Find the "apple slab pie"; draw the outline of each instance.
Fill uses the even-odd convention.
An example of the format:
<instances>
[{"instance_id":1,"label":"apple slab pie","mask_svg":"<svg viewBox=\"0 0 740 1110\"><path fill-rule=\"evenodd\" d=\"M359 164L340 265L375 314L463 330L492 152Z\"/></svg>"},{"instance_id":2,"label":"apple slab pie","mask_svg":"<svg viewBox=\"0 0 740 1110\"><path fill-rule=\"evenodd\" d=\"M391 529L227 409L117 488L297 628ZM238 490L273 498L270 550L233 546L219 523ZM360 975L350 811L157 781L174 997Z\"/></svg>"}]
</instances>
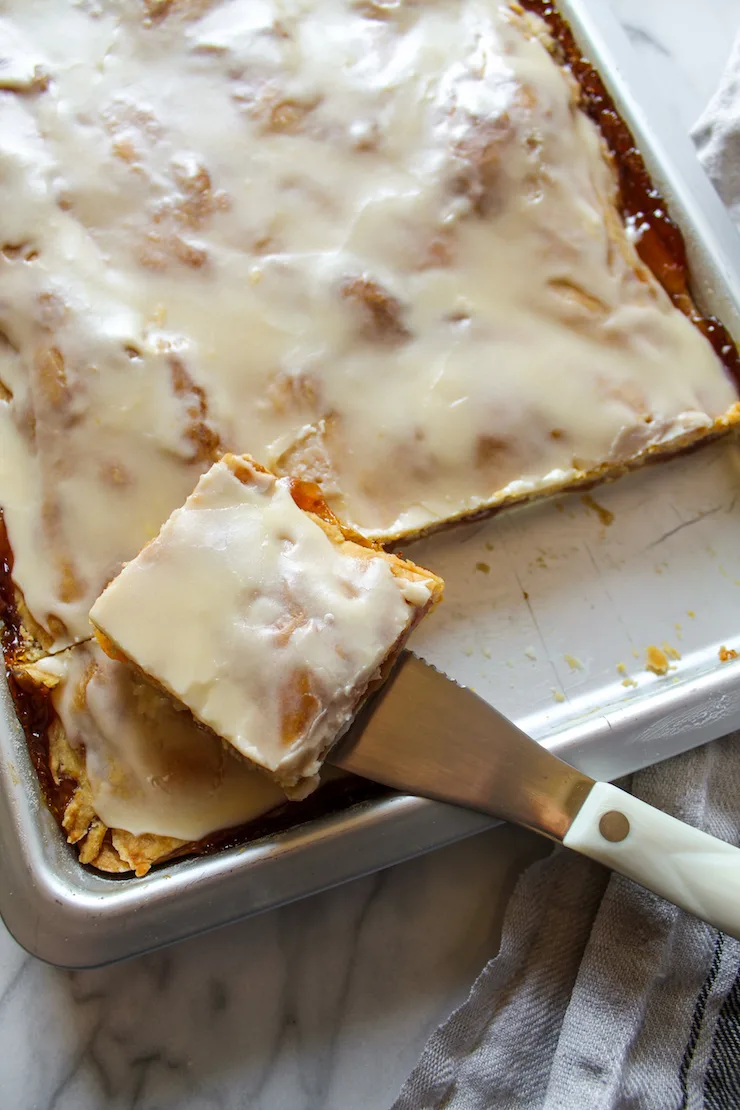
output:
<instances>
[{"instance_id":1,"label":"apple slab pie","mask_svg":"<svg viewBox=\"0 0 740 1110\"><path fill-rule=\"evenodd\" d=\"M84 861L107 870L137 871L284 805L279 759L258 776L239 743L222 744L196 698L188 712L137 668L101 650L88 617L95 601L103 632L109 585L154 537L209 473L237 479L227 456L249 454L281 479L319 485L327 512L368 543L399 541L518 502L623 472L723 433L739 421L736 350L719 324L701 317L690 299L682 244L598 78L578 55L567 28L547 4L467 0L0 0L0 497L6 533L6 650L19 707L49 799ZM120 653L135 661L147 647L135 629Z\"/></svg>"}]
</instances>

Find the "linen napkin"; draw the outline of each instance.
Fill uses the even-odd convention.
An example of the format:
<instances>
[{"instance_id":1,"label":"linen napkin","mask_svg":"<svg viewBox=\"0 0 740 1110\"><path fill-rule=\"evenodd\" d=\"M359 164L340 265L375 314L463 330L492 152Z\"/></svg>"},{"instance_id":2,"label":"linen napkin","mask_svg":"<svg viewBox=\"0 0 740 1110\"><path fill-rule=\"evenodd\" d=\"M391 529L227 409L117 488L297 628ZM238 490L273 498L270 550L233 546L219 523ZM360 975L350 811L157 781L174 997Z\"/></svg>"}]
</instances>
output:
<instances>
[{"instance_id":1,"label":"linen napkin","mask_svg":"<svg viewBox=\"0 0 740 1110\"><path fill-rule=\"evenodd\" d=\"M484 968L465 1003L435 1032L395 1104L398 1110L740 1110L740 944L629 881L561 848L523 873L508 906L499 954ZM633 775L629 789L647 802L720 838L740 845L740 733ZM740 37L723 81L692 134L703 163L736 221L740 225Z\"/></svg>"}]
</instances>

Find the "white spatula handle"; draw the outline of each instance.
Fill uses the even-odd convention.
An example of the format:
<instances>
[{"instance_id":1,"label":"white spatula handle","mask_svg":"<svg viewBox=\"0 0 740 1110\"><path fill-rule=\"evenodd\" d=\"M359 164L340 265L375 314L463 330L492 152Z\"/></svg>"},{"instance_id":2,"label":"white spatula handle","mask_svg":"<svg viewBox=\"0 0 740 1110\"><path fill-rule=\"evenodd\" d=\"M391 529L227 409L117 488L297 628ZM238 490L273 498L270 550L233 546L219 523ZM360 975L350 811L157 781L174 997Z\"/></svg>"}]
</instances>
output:
<instances>
[{"instance_id":1,"label":"white spatula handle","mask_svg":"<svg viewBox=\"0 0 740 1110\"><path fill-rule=\"evenodd\" d=\"M740 938L740 849L683 823L610 784L596 782L562 842L567 846L617 871L732 936Z\"/></svg>"}]
</instances>

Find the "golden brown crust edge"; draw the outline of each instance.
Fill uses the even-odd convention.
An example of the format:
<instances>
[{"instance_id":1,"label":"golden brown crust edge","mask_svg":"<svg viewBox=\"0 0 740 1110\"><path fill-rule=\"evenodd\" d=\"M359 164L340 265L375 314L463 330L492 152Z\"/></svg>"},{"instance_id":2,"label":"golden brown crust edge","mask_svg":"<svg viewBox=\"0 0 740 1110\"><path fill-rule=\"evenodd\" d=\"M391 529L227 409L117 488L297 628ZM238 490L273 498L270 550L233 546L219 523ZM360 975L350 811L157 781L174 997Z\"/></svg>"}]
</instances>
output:
<instances>
[{"instance_id":1,"label":"golden brown crust edge","mask_svg":"<svg viewBox=\"0 0 740 1110\"><path fill-rule=\"evenodd\" d=\"M574 476L537 490L506 495L500 494L474 508L466 509L417 529L398 530L373 536L375 544L393 546L418 540L455 526L488 518L507 508L542 501L552 497L610 483L634 471L681 456L696 448L738 432L740 428L740 400L709 427L694 429L663 444L653 444L632 457L617 463L604 463L588 470L578 471Z\"/></svg>"}]
</instances>

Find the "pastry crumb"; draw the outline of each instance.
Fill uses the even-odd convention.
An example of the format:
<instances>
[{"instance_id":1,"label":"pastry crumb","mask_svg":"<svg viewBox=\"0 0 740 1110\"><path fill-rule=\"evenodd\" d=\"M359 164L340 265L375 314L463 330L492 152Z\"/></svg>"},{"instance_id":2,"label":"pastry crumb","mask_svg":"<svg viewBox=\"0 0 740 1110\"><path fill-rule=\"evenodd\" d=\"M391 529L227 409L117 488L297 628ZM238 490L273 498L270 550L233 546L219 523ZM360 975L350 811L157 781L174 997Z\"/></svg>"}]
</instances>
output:
<instances>
[{"instance_id":1,"label":"pastry crumb","mask_svg":"<svg viewBox=\"0 0 740 1110\"><path fill-rule=\"evenodd\" d=\"M665 641L663 641L662 648L668 658L672 660L681 660L681 653Z\"/></svg>"},{"instance_id":2,"label":"pastry crumb","mask_svg":"<svg viewBox=\"0 0 740 1110\"><path fill-rule=\"evenodd\" d=\"M559 690L555 688L552 688L552 694L554 701L558 703L562 703L565 701L565 697L563 693Z\"/></svg>"},{"instance_id":3,"label":"pastry crumb","mask_svg":"<svg viewBox=\"0 0 740 1110\"><path fill-rule=\"evenodd\" d=\"M627 687L633 687L637 686L637 682L633 678L628 675L626 666L622 661L616 665L617 672L623 676L622 682L622 686Z\"/></svg>"},{"instance_id":4,"label":"pastry crumb","mask_svg":"<svg viewBox=\"0 0 740 1110\"><path fill-rule=\"evenodd\" d=\"M577 658L567 653L562 656L572 671L579 670L583 670L583 665L581 661Z\"/></svg>"},{"instance_id":5,"label":"pastry crumb","mask_svg":"<svg viewBox=\"0 0 740 1110\"><path fill-rule=\"evenodd\" d=\"M524 650L525 656L533 661L537 661L537 656L534 648L530 646Z\"/></svg>"},{"instance_id":6,"label":"pastry crumb","mask_svg":"<svg viewBox=\"0 0 740 1110\"><path fill-rule=\"evenodd\" d=\"M614 513L604 507L594 500L592 496L588 494L581 495L581 501L588 510L594 513L602 524L606 527L610 526L614 520Z\"/></svg>"},{"instance_id":7,"label":"pastry crumb","mask_svg":"<svg viewBox=\"0 0 740 1110\"><path fill-rule=\"evenodd\" d=\"M734 649L729 649L724 645L722 645L719 650L719 658L722 663L737 658L739 653Z\"/></svg>"},{"instance_id":8,"label":"pastry crumb","mask_svg":"<svg viewBox=\"0 0 740 1110\"><path fill-rule=\"evenodd\" d=\"M696 614L693 610L689 610L688 609L687 614L691 619L695 619Z\"/></svg>"},{"instance_id":9,"label":"pastry crumb","mask_svg":"<svg viewBox=\"0 0 740 1110\"><path fill-rule=\"evenodd\" d=\"M475 570L485 574L489 574L491 569L489 564L485 562L477 562L475 566Z\"/></svg>"},{"instance_id":10,"label":"pastry crumb","mask_svg":"<svg viewBox=\"0 0 740 1110\"><path fill-rule=\"evenodd\" d=\"M669 663L667 656L663 650L654 645L649 645L646 650L647 659L645 669L659 676L663 676L668 673Z\"/></svg>"}]
</instances>

